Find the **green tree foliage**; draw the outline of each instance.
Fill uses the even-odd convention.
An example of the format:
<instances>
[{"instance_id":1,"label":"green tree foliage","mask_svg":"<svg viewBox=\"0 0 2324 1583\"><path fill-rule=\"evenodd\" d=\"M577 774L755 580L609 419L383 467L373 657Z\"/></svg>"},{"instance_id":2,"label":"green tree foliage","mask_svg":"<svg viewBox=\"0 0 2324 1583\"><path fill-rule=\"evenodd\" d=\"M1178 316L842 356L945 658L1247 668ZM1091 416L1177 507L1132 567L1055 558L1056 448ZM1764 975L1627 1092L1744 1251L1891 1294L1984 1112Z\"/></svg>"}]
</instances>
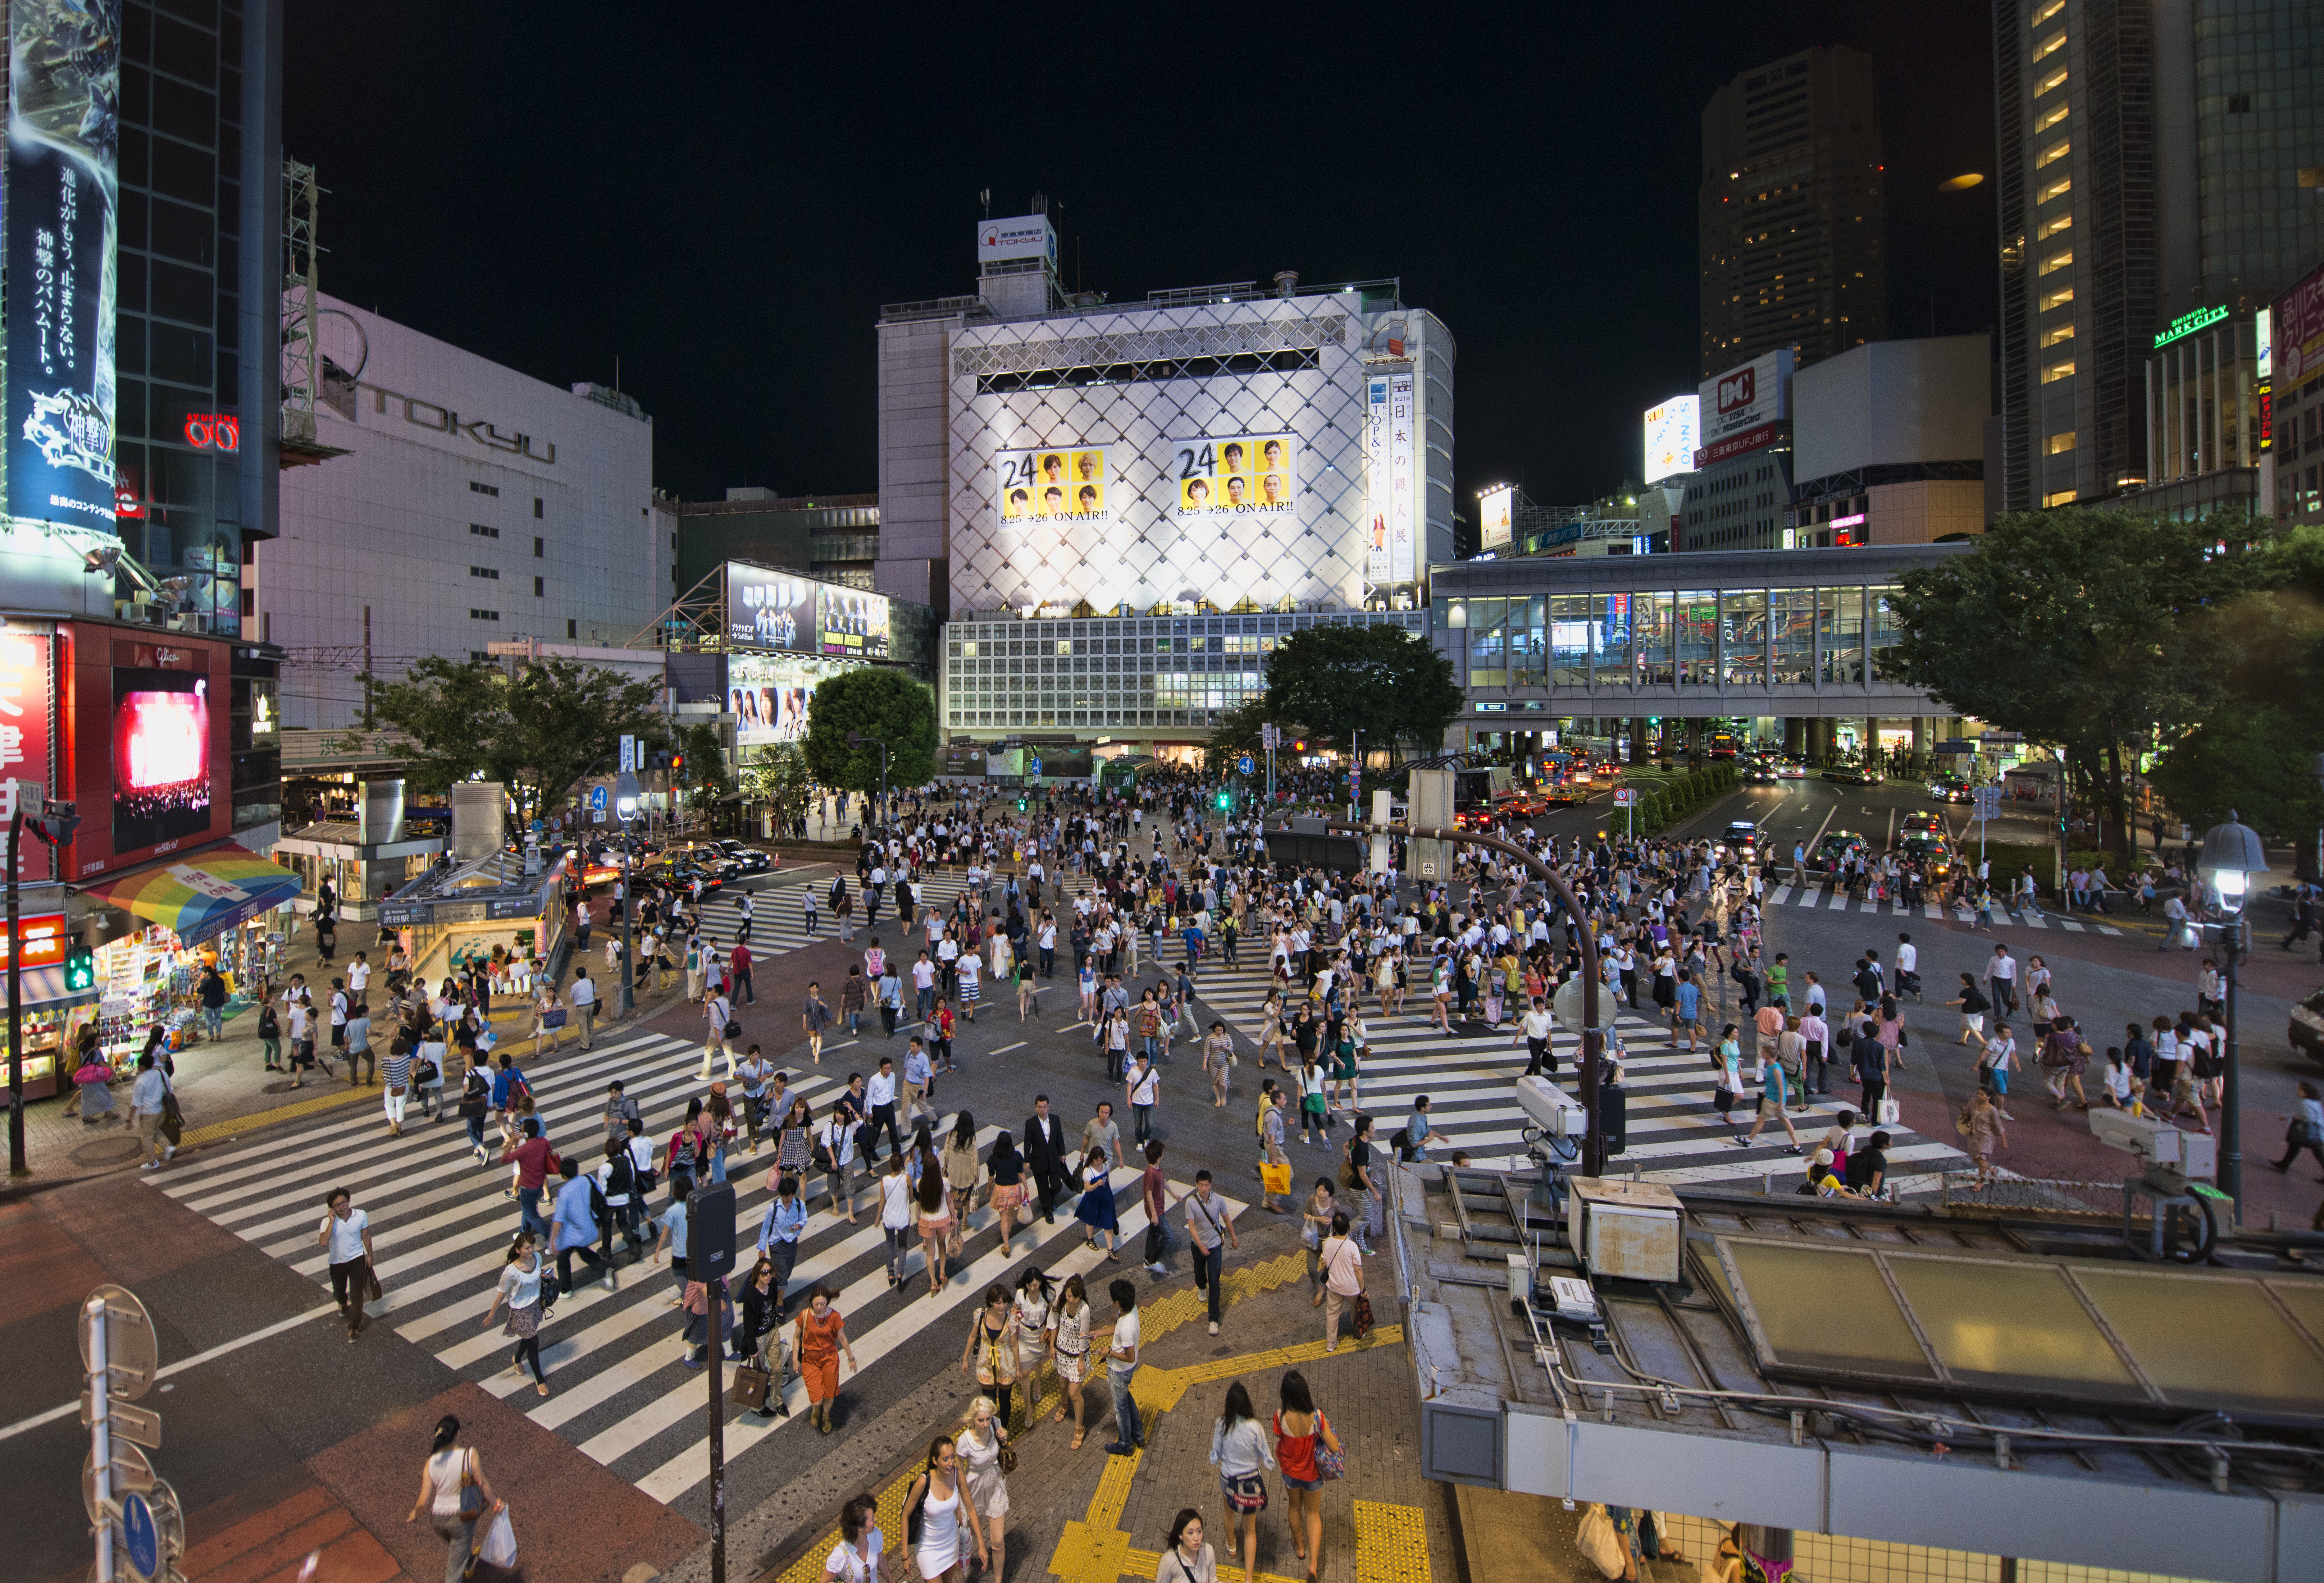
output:
<instances>
[{"instance_id":1,"label":"green tree foliage","mask_svg":"<svg viewBox=\"0 0 2324 1583\"><path fill-rule=\"evenodd\" d=\"M456 783L475 778L502 782L513 802L520 824L559 810L585 775L617 765L621 735L635 734L644 751L667 744L667 721L653 711L661 688L655 683L630 680L618 672L564 660L540 660L509 674L493 660L452 661L433 656L416 662L402 681L373 682L374 718L410 741L407 748L376 743L377 733L353 730L337 746L349 754L400 753L418 790L441 795Z\"/></svg>"},{"instance_id":2,"label":"green tree foliage","mask_svg":"<svg viewBox=\"0 0 2324 1583\"><path fill-rule=\"evenodd\" d=\"M826 786L876 794L881 787L881 753L869 740L857 748L847 741L851 731L889 744L887 783L890 789L920 786L935 778L938 732L935 697L929 687L896 669L862 666L827 678L815 688L810 703L807 731L803 745L807 765L816 779Z\"/></svg>"},{"instance_id":3,"label":"green tree foliage","mask_svg":"<svg viewBox=\"0 0 2324 1583\"><path fill-rule=\"evenodd\" d=\"M1237 756L1243 753L1260 754L1260 727L1270 720L1265 698L1253 698L1222 713L1206 741L1204 750L1204 768L1211 773L1221 773L1231 768Z\"/></svg>"},{"instance_id":4,"label":"green tree foliage","mask_svg":"<svg viewBox=\"0 0 2324 1583\"><path fill-rule=\"evenodd\" d=\"M733 784L721 732L716 723L701 721L678 727L671 744L685 761L673 778L678 787L702 796L715 796L732 788Z\"/></svg>"},{"instance_id":5,"label":"green tree foliage","mask_svg":"<svg viewBox=\"0 0 2324 1583\"><path fill-rule=\"evenodd\" d=\"M1265 717L1279 723L1295 722L1346 747L1353 732L1383 747L1414 746L1435 752L1464 702L1450 658L1439 653L1425 636L1388 626L1322 626L1298 631L1283 640L1268 661Z\"/></svg>"},{"instance_id":6,"label":"green tree foliage","mask_svg":"<svg viewBox=\"0 0 2324 1583\"><path fill-rule=\"evenodd\" d=\"M776 812L779 833L788 834L810 805L814 779L800 745L793 741L769 746L745 770L742 778L743 787L753 799L770 805Z\"/></svg>"},{"instance_id":7,"label":"green tree foliage","mask_svg":"<svg viewBox=\"0 0 2324 1583\"><path fill-rule=\"evenodd\" d=\"M1904 636L1879 657L1882 675L1919 686L1960 713L2061 747L2084 784L2097 788L2105 845L2121 851L2126 825L2124 744L2186 732L2229 700L2225 680L2251 639L2248 628L2215 619L2274 578L2273 560L2242 518L2187 522L2109 511L2070 509L2003 516L1966 556L1904 573L1893 603Z\"/></svg>"}]
</instances>

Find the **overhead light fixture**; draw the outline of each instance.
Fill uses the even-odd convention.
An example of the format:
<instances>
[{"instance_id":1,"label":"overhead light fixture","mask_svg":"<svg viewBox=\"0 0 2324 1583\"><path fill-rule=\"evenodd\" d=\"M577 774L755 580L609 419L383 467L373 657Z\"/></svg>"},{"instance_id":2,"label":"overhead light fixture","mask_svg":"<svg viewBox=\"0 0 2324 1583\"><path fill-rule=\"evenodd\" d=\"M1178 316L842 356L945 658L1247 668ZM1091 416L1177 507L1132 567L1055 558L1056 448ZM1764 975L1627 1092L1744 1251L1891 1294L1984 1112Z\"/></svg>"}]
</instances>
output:
<instances>
[{"instance_id":1,"label":"overhead light fixture","mask_svg":"<svg viewBox=\"0 0 2324 1583\"><path fill-rule=\"evenodd\" d=\"M121 548L117 543L98 546L85 551L83 558L85 572L90 575L110 575L115 571L122 552Z\"/></svg>"}]
</instances>

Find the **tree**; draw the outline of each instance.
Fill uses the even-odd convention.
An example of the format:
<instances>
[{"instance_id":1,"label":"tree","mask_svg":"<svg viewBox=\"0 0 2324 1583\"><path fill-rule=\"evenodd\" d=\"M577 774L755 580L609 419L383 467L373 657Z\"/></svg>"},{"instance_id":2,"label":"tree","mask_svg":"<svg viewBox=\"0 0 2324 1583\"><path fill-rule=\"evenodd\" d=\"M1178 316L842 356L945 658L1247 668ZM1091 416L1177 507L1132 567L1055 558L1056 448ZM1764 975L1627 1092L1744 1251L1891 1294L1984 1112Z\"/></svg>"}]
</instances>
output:
<instances>
[{"instance_id":1,"label":"tree","mask_svg":"<svg viewBox=\"0 0 2324 1583\"><path fill-rule=\"evenodd\" d=\"M1267 717L1280 722L1295 721L1346 746L1357 732L1392 750L1399 745L1419 745L1434 751L1465 702L1449 658L1438 652L1425 637L1389 626L1323 626L1296 632L1281 641L1267 664Z\"/></svg>"},{"instance_id":2,"label":"tree","mask_svg":"<svg viewBox=\"0 0 2324 1583\"><path fill-rule=\"evenodd\" d=\"M934 779L938 733L935 697L929 687L899 670L869 666L848 669L818 684L811 696L804 751L807 767L818 782L848 790L876 793L881 785L881 755L874 741L887 743L887 786L891 788L917 787ZM860 747L848 743L851 731L866 739Z\"/></svg>"},{"instance_id":3,"label":"tree","mask_svg":"<svg viewBox=\"0 0 2324 1583\"><path fill-rule=\"evenodd\" d=\"M776 813L778 834L788 833L805 815L811 801L813 780L801 746L794 741L771 745L744 771L743 785L753 799L770 805Z\"/></svg>"},{"instance_id":4,"label":"tree","mask_svg":"<svg viewBox=\"0 0 2324 1583\"><path fill-rule=\"evenodd\" d=\"M732 788L723 737L717 725L708 722L696 722L678 727L671 744L685 762L672 778L678 787L714 797Z\"/></svg>"},{"instance_id":5,"label":"tree","mask_svg":"<svg viewBox=\"0 0 2324 1583\"><path fill-rule=\"evenodd\" d=\"M2242 641L2235 630L2209 617L2272 576L2264 556L2250 554L2253 532L2241 518L2187 522L2111 511L2059 510L2000 517L1969 555L1904 573L1892 602L1903 637L1878 658L1882 675L1916 686L1961 713L2063 747L2070 765L2098 793L2102 842L2118 851L2127 843L2122 748L2158 728L2168 732L2190 727L2223 701L2222 670Z\"/></svg>"},{"instance_id":6,"label":"tree","mask_svg":"<svg viewBox=\"0 0 2324 1583\"><path fill-rule=\"evenodd\" d=\"M404 758L418 789L441 796L457 782L481 778L503 784L521 825L560 808L584 776L616 766L621 735L637 735L643 751L667 744L667 721L653 710L661 689L656 682L630 680L618 672L559 659L536 661L509 674L489 658L457 662L432 656L417 661L401 682L371 682L375 720L408 739L408 747L377 743L378 732L353 729L337 746L354 756L383 753Z\"/></svg>"},{"instance_id":7,"label":"tree","mask_svg":"<svg viewBox=\"0 0 2324 1583\"><path fill-rule=\"evenodd\" d=\"M1265 698L1252 698L1221 713L1218 723L1206 741L1204 750L1205 769L1217 774L1231 767L1237 757L1242 753L1260 754L1260 727L1270 720Z\"/></svg>"}]
</instances>

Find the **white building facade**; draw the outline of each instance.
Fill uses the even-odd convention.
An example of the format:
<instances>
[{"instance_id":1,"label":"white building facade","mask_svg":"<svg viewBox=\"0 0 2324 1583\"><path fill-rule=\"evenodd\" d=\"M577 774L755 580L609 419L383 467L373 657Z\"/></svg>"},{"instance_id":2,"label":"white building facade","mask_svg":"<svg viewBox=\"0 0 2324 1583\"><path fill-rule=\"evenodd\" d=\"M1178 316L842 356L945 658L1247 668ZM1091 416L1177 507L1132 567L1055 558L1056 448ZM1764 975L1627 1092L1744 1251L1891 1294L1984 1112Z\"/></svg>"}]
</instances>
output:
<instances>
[{"instance_id":1,"label":"white building facade","mask_svg":"<svg viewBox=\"0 0 2324 1583\"><path fill-rule=\"evenodd\" d=\"M525 646L532 652L589 658L608 655L650 624L669 603L675 559L675 522L652 497L652 423L632 399L595 385L554 386L327 297L324 346L354 377L327 379L317 409L319 443L347 454L281 474L281 537L255 547L254 617L243 629L286 649L281 705L286 728L337 730L360 720L363 669L392 679L428 655L460 660Z\"/></svg>"},{"instance_id":2,"label":"white building facade","mask_svg":"<svg viewBox=\"0 0 2324 1583\"><path fill-rule=\"evenodd\" d=\"M941 721L957 737L1049 729L1159 742L1199 741L1222 713L1262 690L1266 651L1297 627L1338 621L1424 627L1427 566L1452 558L1453 341L1439 319L1406 306L1394 280L1302 287L1296 277L1163 291L1124 304L1061 289L1047 218L1038 214L980 227L978 294L884 308L881 334L881 589L946 609Z\"/></svg>"}]
</instances>

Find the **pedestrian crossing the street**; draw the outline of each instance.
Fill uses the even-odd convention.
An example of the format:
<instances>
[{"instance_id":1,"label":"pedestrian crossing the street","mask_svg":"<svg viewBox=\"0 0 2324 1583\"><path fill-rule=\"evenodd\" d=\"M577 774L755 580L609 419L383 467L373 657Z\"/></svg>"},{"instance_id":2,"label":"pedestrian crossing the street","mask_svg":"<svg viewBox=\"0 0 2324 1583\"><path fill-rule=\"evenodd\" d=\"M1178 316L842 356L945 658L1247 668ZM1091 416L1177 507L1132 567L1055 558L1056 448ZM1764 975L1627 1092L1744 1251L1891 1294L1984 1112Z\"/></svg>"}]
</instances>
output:
<instances>
[{"instance_id":1,"label":"pedestrian crossing the street","mask_svg":"<svg viewBox=\"0 0 2324 1583\"><path fill-rule=\"evenodd\" d=\"M383 1296L371 1316L663 1503L698 1505L707 1498L702 1373L685 1367L679 1288L669 1264L632 1263L615 1237L618 1289L610 1292L576 1255L574 1282L541 1328L541 1358L551 1392L544 1398L511 1366L514 1341L484 1320L521 1213L492 1132L491 1164L478 1164L458 1118L431 1124L412 1109L403 1138L388 1137L378 1113L364 1105L336 1111L322 1124L200 1155L143 1182L327 1289L327 1257L315 1241L327 1192L344 1186L369 1218ZM838 1213L821 1173L802 1184L810 1215L789 1284L792 1317L815 1283L831 1285L861 1368L867 1371L931 1327L949 1348L987 1284L1013 1278L1028 1256L1056 1280L1081 1273L1097 1291L1107 1275L1132 1266L1132 1253L1113 1266L1085 1243L1070 1193L1060 1201L1056 1224L1019 1224L1011 1253L1002 1254L991 1209L970 1215L963 1251L935 1298L916 1234L901 1285L889 1287L877 1187L858 1186L854 1224ZM589 1167L602 1159L602 1110L607 1082L619 1076L645 1115L647 1137L666 1139L698 1091L699 1045L662 1035L623 1033L548 1064L529 1078L547 1133ZM725 1162L738 1201L737 1269L748 1273L772 1191L772 1144ZM723 1431L730 1475L747 1477L752 1450L807 1424L805 1387L794 1378L784 1392L792 1418L733 1417ZM823 1065L791 1069L790 1092L820 1111L844 1087L846 1039L833 1040ZM1130 1247L1147 1226L1135 1170L1113 1172L1122 1247ZM647 1212L658 1215L669 1200L658 1187ZM855 1374L842 1370L842 1413ZM977 1137L981 1151L997 1130L988 1126Z\"/></svg>"},{"instance_id":2,"label":"pedestrian crossing the street","mask_svg":"<svg viewBox=\"0 0 2324 1583\"><path fill-rule=\"evenodd\" d=\"M714 894L696 907L706 937L724 950L732 947L743 923L742 897L749 896L752 910L748 943L753 954L765 957L822 943L844 942L846 933L828 907L829 875L820 874L802 884L743 890L729 888ZM899 944L911 921L896 917L892 885L883 894L879 918L866 922L864 892L851 872L848 886L856 901L853 929L858 947L874 932L888 936L891 945ZM916 902L949 910L965 886L960 873L928 875L916 887ZM816 903L816 926L810 931L803 901L810 894Z\"/></svg>"},{"instance_id":3,"label":"pedestrian crossing the street","mask_svg":"<svg viewBox=\"0 0 2324 1583\"><path fill-rule=\"evenodd\" d=\"M1804 1178L1808 1155L1791 1155L1782 1127L1771 1120L1749 1147L1734 1146L1756 1115L1757 1085L1731 1109L1735 1122L1722 1122L1714 1106L1711 1054L1722 1021L1742 1023L1747 1084L1751 1068L1752 1034L1738 1006L1722 1015L1714 1003L1703 1017L1711 1035L1691 1053L1652 1017L1622 1012L1615 1022L1626 1100L1627 1149L1609 1158L1608 1171L1672 1185L1761 1184L1786 1192ZM1425 986L1397 1017L1366 1011L1370 1050L1359 1074L1358 1109L1376 1118L1374 1140L1384 1146L1408 1120L1416 1096L1430 1097L1429 1126L1450 1141L1429 1150L1432 1162L1442 1164L1458 1149L1482 1168L1526 1169L1525 1114L1515 1100L1514 1080L1525 1071L1528 1053L1514 1022L1494 1031L1479 1020L1456 1021L1452 1037L1431 1027ZM1196 1015L1204 1023L1216 1014L1240 1034L1258 1038L1268 986L1266 971L1248 960L1240 971L1211 966L1201 976ZM1888 1179L1901 1196L1936 1192L1943 1173L1966 1164L1959 1150L1891 1122ZM1855 1083L1838 1084L1839 1094L1815 1096L1791 1121L1808 1154L1855 1095ZM1288 1083L1281 1069L1253 1063L1236 1071L1231 1104L1249 1104L1262 1076ZM1579 1040L1560 1027L1553 1040L1560 1086L1577 1093L1573 1066ZM1299 1179L1304 1149L1295 1123L1286 1127L1286 1148ZM1332 1160L1346 1137L1343 1130L1320 1153ZM1874 1128L1858 1122L1859 1142Z\"/></svg>"},{"instance_id":4,"label":"pedestrian crossing the street","mask_svg":"<svg viewBox=\"0 0 2324 1583\"><path fill-rule=\"evenodd\" d=\"M1840 886L1818 884L1797 886L1784 882L1767 892L1766 906L1775 907L1825 907L1831 910L1891 914L1897 916L1920 916L1935 922L1948 918L1973 925L1983 921L1978 910L1957 904L1949 909L1933 899L1908 906L1902 901L1852 897ZM2065 915L2047 916L2034 908L1996 907L1995 923L2037 929L2056 926L2067 933L2093 932L2103 935L2122 936L2124 931L2108 924L2086 923Z\"/></svg>"}]
</instances>

